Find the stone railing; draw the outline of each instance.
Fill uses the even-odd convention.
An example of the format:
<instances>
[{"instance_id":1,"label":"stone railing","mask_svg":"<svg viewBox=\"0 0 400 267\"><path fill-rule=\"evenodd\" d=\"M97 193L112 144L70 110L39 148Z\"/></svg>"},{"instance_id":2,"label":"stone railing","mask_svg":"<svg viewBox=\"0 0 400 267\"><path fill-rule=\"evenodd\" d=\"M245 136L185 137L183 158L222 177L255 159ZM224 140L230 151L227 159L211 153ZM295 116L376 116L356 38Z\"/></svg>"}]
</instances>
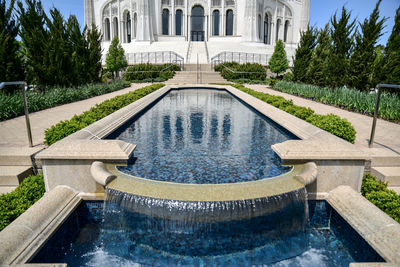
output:
<instances>
[{"instance_id":1,"label":"stone railing","mask_svg":"<svg viewBox=\"0 0 400 267\"><path fill-rule=\"evenodd\" d=\"M160 64L171 63L179 65L182 69L184 66L184 57L183 57L175 52L171 51L159 51L155 52L147 52L129 53L125 54L129 65L133 65L137 64L146 63Z\"/></svg>"}]
</instances>

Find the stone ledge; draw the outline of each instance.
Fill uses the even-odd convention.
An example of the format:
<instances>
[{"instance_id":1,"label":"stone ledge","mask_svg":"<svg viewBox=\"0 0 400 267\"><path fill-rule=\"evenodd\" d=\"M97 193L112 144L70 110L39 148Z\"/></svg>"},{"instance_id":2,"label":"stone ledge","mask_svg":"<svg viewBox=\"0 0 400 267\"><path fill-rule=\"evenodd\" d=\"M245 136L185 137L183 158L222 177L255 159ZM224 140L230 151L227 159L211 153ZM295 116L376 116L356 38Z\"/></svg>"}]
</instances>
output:
<instances>
[{"instance_id":1,"label":"stone ledge","mask_svg":"<svg viewBox=\"0 0 400 267\"><path fill-rule=\"evenodd\" d=\"M389 263L399 266L400 264L400 224L394 220L358 193L348 186L340 186L330 192L327 201L373 248Z\"/></svg>"},{"instance_id":2,"label":"stone ledge","mask_svg":"<svg viewBox=\"0 0 400 267\"><path fill-rule=\"evenodd\" d=\"M76 192L67 186L59 186L44 196L36 203L26 211L13 222L0 232L0 264L23 264L30 260L34 255L51 236L54 231L59 227L78 205L81 201Z\"/></svg>"}]
</instances>

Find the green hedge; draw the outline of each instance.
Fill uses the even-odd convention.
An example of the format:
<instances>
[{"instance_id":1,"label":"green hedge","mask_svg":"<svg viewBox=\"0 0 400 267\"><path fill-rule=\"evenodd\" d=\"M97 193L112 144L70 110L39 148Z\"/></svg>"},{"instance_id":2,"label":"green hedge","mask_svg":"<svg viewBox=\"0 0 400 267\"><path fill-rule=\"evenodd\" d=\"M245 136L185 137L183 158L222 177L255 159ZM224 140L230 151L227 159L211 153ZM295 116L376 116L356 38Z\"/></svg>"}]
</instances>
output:
<instances>
[{"instance_id":1,"label":"green hedge","mask_svg":"<svg viewBox=\"0 0 400 267\"><path fill-rule=\"evenodd\" d=\"M356 132L352 124L345 119L333 114L323 115L314 114L313 110L309 108L294 105L292 100L287 100L280 96L276 96L252 90L240 84L235 84L231 85L238 89L251 95L263 101L289 113L312 124L337 136L349 142L354 143L356 134Z\"/></svg>"},{"instance_id":2,"label":"green hedge","mask_svg":"<svg viewBox=\"0 0 400 267\"><path fill-rule=\"evenodd\" d=\"M265 81L266 77L266 68L259 64L253 63L240 64L235 62L229 62L217 65L213 68L218 72L221 72L221 74L226 80L231 81L249 80L254 81L253 83ZM225 68L224 66L228 67L229 69ZM241 72L248 72L246 73L239 73ZM233 70L234 72L230 71Z\"/></svg>"},{"instance_id":3,"label":"green hedge","mask_svg":"<svg viewBox=\"0 0 400 267\"><path fill-rule=\"evenodd\" d=\"M400 195L394 191L388 189L386 184L380 181L375 177L369 174L364 176L362 185L361 190L362 195L380 209L386 213L395 220L400 223Z\"/></svg>"},{"instance_id":4,"label":"green hedge","mask_svg":"<svg viewBox=\"0 0 400 267\"><path fill-rule=\"evenodd\" d=\"M146 63L148 64L141 64L135 65L128 67L125 76L125 80L133 82L152 82L154 81L158 82L162 82L170 79L174 77L176 71L180 71L181 70L179 66L175 64L169 64L157 65Z\"/></svg>"},{"instance_id":5,"label":"green hedge","mask_svg":"<svg viewBox=\"0 0 400 267\"><path fill-rule=\"evenodd\" d=\"M376 101L376 92L371 93L343 87L334 89L326 87L320 87L312 85L284 81L280 81L273 85L273 89L283 92L307 98L316 101L336 106L340 108L368 115L373 115ZM400 121L400 97L399 95L382 92L379 112L379 117L388 120Z\"/></svg>"},{"instance_id":6,"label":"green hedge","mask_svg":"<svg viewBox=\"0 0 400 267\"><path fill-rule=\"evenodd\" d=\"M29 110L30 112L34 112L77 101L112 92L128 87L130 85L120 79L110 84L98 84L82 86L75 88L55 88L47 89L43 92L36 90L27 91L27 98ZM24 108L21 91L17 90L14 94L8 95L0 92L0 121L2 121L16 117L24 114Z\"/></svg>"},{"instance_id":7,"label":"green hedge","mask_svg":"<svg viewBox=\"0 0 400 267\"><path fill-rule=\"evenodd\" d=\"M13 221L30 207L44 195L45 189L44 182L42 174L35 176L31 176L25 179L13 192L0 195L0 231L2 230Z\"/></svg>"},{"instance_id":8,"label":"green hedge","mask_svg":"<svg viewBox=\"0 0 400 267\"><path fill-rule=\"evenodd\" d=\"M72 119L60 122L53 126L45 130L45 144L50 145L76 132L101 119L120 109L145 96L159 89L165 85L163 84L154 84L136 90L123 95L117 96L111 99L105 101L93 107L88 111L86 111L79 115L75 115Z\"/></svg>"}]
</instances>

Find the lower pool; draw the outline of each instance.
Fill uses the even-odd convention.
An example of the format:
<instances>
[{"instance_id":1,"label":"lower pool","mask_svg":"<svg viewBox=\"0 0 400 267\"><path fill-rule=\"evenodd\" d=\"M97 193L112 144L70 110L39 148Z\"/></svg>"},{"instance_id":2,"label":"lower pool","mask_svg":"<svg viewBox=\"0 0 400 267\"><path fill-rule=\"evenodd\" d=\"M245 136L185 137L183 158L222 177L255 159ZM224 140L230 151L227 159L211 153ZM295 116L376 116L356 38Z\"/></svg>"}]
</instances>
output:
<instances>
[{"instance_id":1,"label":"lower pool","mask_svg":"<svg viewBox=\"0 0 400 267\"><path fill-rule=\"evenodd\" d=\"M326 201L308 201L308 222L304 226L303 221L307 216L304 212L304 207L298 207L296 203L271 215L242 220L212 223L172 221L132 212L111 204L104 208L104 202L84 201L79 206L31 261L31 263L66 263L70 266L336 266L347 266L352 262L383 262L383 260L348 224Z\"/></svg>"}]
</instances>

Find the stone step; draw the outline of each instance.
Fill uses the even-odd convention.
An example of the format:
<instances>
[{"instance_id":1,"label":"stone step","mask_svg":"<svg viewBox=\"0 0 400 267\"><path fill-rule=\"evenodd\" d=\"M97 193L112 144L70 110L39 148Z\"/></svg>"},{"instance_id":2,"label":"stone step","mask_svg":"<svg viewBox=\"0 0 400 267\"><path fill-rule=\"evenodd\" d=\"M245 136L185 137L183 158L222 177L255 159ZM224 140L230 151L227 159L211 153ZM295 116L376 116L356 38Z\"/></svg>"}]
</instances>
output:
<instances>
[{"instance_id":1,"label":"stone step","mask_svg":"<svg viewBox=\"0 0 400 267\"><path fill-rule=\"evenodd\" d=\"M400 156L384 156L382 157L376 157L372 158L371 165L373 167L384 167L399 166L400 168Z\"/></svg>"},{"instance_id":2,"label":"stone step","mask_svg":"<svg viewBox=\"0 0 400 267\"><path fill-rule=\"evenodd\" d=\"M32 166L32 156L40 151L45 148L39 146L31 148L23 147L14 147L0 146L0 166Z\"/></svg>"},{"instance_id":3,"label":"stone step","mask_svg":"<svg viewBox=\"0 0 400 267\"><path fill-rule=\"evenodd\" d=\"M2 194L9 193L15 190L16 187L17 189L17 186L0 186L0 195Z\"/></svg>"},{"instance_id":4,"label":"stone step","mask_svg":"<svg viewBox=\"0 0 400 267\"><path fill-rule=\"evenodd\" d=\"M375 176L380 180L386 182L387 182L390 187L399 187L400 185L400 167L372 167L371 170L371 174Z\"/></svg>"},{"instance_id":5,"label":"stone step","mask_svg":"<svg viewBox=\"0 0 400 267\"><path fill-rule=\"evenodd\" d=\"M33 174L33 168L30 166L0 166L0 186L7 186L5 187L14 186L18 186L24 179Z\"/></svg>"}]
</instances>

